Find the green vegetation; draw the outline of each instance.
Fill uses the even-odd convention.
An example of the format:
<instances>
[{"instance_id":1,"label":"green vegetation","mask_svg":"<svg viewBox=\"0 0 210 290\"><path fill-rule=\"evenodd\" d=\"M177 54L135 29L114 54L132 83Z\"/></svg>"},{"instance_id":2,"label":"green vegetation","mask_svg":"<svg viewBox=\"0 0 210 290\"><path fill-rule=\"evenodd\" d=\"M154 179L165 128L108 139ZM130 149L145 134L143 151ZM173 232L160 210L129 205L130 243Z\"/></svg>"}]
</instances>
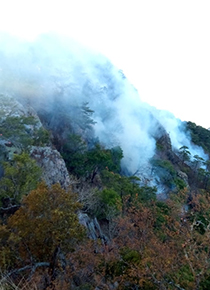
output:
<instances>
[{"instance_id":1,"label":"green vegetation","mask_svg":"<svg viewBox=\"0 0 210 290\"><path fill-rule=\"evenodd\" d=\"M190 161L190 156L191 154L188 147L187 146L183 146L179 148L179 154L181 159L183 163L183 164L188 161Z\"/></svg>"},{"instance_id":2,"label":"green vegetation","mask_svg":"<svg viewBox=\"0 0 210 290\"><path fill-rule=\"evenodd\" d=\"M88 102L86 102L82 104L81 109L81 116L80 127L83 129L90 129L92 125L96 124L95 123L92 118L92 116L94 112L93 109L92 111L88 105Z\"/></svg>"},{"instance_id":3,"label":"green vegetation","mask_svg":"<svg viewBox=\"0 0 210 290\"><path fill-rule=\"evenodd\" d=\"M41 170L26 152L31 145L46 146L49 142L49 133L37 124L35 118L13 117L3 120L0 128L3 140L0 150L2 176L0 180L0 268L10 285L19 285L21 277L25 277L32 289L45 290L89 289L150 290L168 289L175 290L209 290L210 277L210 160L205 161L198 155L193 156L187 146L182 146L179 150L176 163L166 154L164 146L157 142L156 158L152 160L153 172L160 182L169 192L164 201L159 198L156 187L143 186L139 177L122 175L120 163L123 157L122 149L118 147L108 149L88 139L85 133L81 136L71 132L68 137L63 138L58 145L71 175L72 187L65 190L58 184L48 187L44 182L40 183ZM80 113L75 120L82 132L89 132L94 123L91 117L94 112L85 104L76 107ZM192 126L195 134L208 150L206 133L199 134L198 128ZM79 223L78 214L81 210L87 214L85 222L81 219L81 223L87 225L88 231ZM95 240L91 240L86 234L90 231L94 232ZM13 152L13 146L17 153ZM186 188L188 181L190 185Z\"/></svg>"},{"instance_id":4,"label":"green vegetation","mask_svg":"<svg viewBox=\"0 0 210 290\"><path fill-rule=\"evenodd\" d=\"M123 156L121 148L117 147L111 149L107 149L103 148L100 144L95 144L93 148L89 150L86 148L88 147L85 141L83 141L79 135L71 134L62 149L62 155L66 163L68 170L74 174L78 177L84 176L90 178L92 182L97 173L99 173L106 168L115 172L120 172L120 162Z\"/></svg>"},{"instance_id":5,"label":"green vegetation","mask_svg":"<svg viewBox=\"0 0 210 290\"><path fill-rule=\"evenodd\" d=\"M118 193L112 189L106 189L106 188L101 191L98 191L96 196L97 200L97 207L94 209L93 216L95 216L99 219L98 220L104 219L111 220L109 219L118 216L121 212L122 208L122 204L121 199Z\"/></svg>"},{"instance_id":6,"label":"green vegetation","mask_svg":"<svg viewBox=\"0 0 210 290\"><path fill-rule=\"evenodd\" d=\"M33 138L34 140L32 144L32 145L37 146L48 146L50 143L50 135L49 131L48 131L42 127L40 128L34 132L34 138Z\"/></svg>"},{"instance_id":7,"label":"green vegetation","mask_svg":"<svg viewBox=\"0 0 210 290\"><path fill-rule=\"evenodd\" d=\"M200 126L197 126L195 123L191 122L187 122L186 125L186 130L189 131L190 131L190 133L193 143L199 146L203 147L204 150L209 154L210 154L210 131Z\"/></svg>"},{"instance_id":8,"label":"green vegetation","mask_svg":"<svg viewBox=\"0 0 210 290\"><path fill-rule=\"evenodd\" d=\"M24 195L28 194L31 190L35 189L37 185L40 180L41 173L41 169L37 166L36 161L31 159L27 153L23 153L19 155L15 154L12 161L5 162L3 163L4 175L0 180L0 195L1 201L6 200L4 199L9 199L9 203L16 204L20 203Z\"/></svg>"},{"instance_id":9,"label":"green vegetation","mask_svg":"<svg viewBox=\"0 0 210 290\"><path fill-rule=\"evenodd\" d=\"M184 189L186 186L185 182L180 178L178 176L173 164L168 160L160 159L155 159L153 160L152 161L153 169L155 173L159 178L160 179L160 183L166 186L167 187L171 190L177 190Z\"/></svg>"},{"instance_id":10,"label":"green vegetation","mask_svg":"<svg viewBox=\"0 0 210 290\"><path fill-rule=\"evenodd\" d=\"M104 170L101 174L102 182L104 186L115 191L121 198L121 200L122 204L126 203L132 203L133 201L137 201L145 203L152 202L152 200L156 200L156 188L147 186L140 187L139 184L140 179L135 176L128 177L124 176L121 175L108 170Z\"/></svg>"},{"instance_id":11,"label":"green vegetation","mask_svg":"<svg viewBox=\"0 0 210 290\"><path fill-rule=\"evenodd\" d=\"M42 146L48 144L49 144L49 132L43 128L38 124L38 120L33 117L34 116L26 117L20 116L22 117L8 117L1 121L0 126L0 134L1 138L7 139L12 142L16 145L20 147L27 148L27 146L33 145Z\"/></svg>"}]
</instances>

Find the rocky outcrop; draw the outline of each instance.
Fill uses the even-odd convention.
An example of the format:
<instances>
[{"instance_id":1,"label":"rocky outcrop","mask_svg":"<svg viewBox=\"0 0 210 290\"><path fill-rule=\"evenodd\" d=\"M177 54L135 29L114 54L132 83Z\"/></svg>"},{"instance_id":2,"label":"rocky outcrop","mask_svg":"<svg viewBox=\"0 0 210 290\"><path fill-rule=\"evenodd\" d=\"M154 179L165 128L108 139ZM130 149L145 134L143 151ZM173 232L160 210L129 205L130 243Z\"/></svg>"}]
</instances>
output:
<instances>
[{"instance_id":1,"label":"rocky outcrop","mask_svg":"<svg viewBox=\"0 0 210 290\"><path fill-rule=\"evenodd\" d=\"M67 188L70 184L70 178L64 161L60 154L57 150L53 149L50 147L44 147L32 146L30 152L31 157L35 159L42 170L42 177L45 182L49 186L58 182L60 183L60 184L63 188Z\"/></svg>"},{"instance_id":2,"label":"rocky outcrop","mask_svg":"<svg viewBox=\"0 0 210 290\"><path fill-rule=\"evenodd\" d=\"M165 132L157 141L157 143L161 149L161 153L159 152L160 157L163 157L171 161L172 163L172 164L180 166L182 165L182 163L178 155L173 151L171 142L170 135L169 134Z\"/></svg>"},{"instance_id":3,"label":"rocky outcrop","mask_svg":"<svg viewBox=\"0 0 210 290\"><path fill-rule=\"evenodd\" d=\"M88 237L94 240L100 239L104 244L108 243L108 238L104 235L96 217L92 218L89 217L86 213L80 212L79 212L78 216L80 224L82 224L87 230Z\"/></svg>"},{"instance_id":4,"label":"rocky outcrop","mask_svg":"<svg viewBox=\"0 0 210 290\"><path fill-rule=\"evenodd\" d=\"M1 94L0 97L0 162L5 160L9 161L13 159L13 154L21 154L22 151L26 149L30 151L31 157L35 159L42 170L42 179L50 186L55 183L59 182L63 188L67 188L70 184L70 178L65 163L60 154L57 150L53 149L49 146L31 146L31 140L37 140L39 130L42 129L44 130L41 122L35 111L31 107L26 105L24 106L15 99L13 97ZM0 178L3 174L3 170L0 166Z\"/></svg>"},{"instance_id":5,"label":"rocky outcrop","mask_svg":"<svg viewBox=\"0 0 210 290\"><path fill-rule=\"evenodd\" d=\"M171 151L172 149L171 140L169 134L167 134L166 132L159 138L158 143L161 144L161 145L165 152L166 151Z\"/></svg>"},{"instance_id":6,"label":"rocky outcrop","mask_svg":"<svg viewBox=\"0 0 210 290\"><path fill-rule=\"evenodd\" d=\"M29 106L24 106L20 103L14 98L10 96L2 94L0 94L0 123L2 123L6 118L11 117L34 117L35 120L34 125L37 128L41 128L42 126L41 122L35 111Z\"/></svg>"},{"instance_id":7,"label":"rocky outcrop","mask_svg":"<svg viewBox=\"0 0 210 290\"><path fill-rule=\"evenodd\" d=\"M33 109L28 106L24 106L11 96L0 94L0 139L1 153L0 159L13 160L13 154L20 154L23 148L25 149L31 143L33 139L37 138L37 133L42 127L41 121Z\"/></svg>"},{"instance_id":8,"label":"rocky outcrop","mask_svg":"<svg viewBox=\"0 0 210 290\"><path fill-rule=\"evenodd\" d=\"M177 176L185 182L187 188L189 188L188 178L187 174L180 170L177 171Z\"/></svg>"}]
</instances>

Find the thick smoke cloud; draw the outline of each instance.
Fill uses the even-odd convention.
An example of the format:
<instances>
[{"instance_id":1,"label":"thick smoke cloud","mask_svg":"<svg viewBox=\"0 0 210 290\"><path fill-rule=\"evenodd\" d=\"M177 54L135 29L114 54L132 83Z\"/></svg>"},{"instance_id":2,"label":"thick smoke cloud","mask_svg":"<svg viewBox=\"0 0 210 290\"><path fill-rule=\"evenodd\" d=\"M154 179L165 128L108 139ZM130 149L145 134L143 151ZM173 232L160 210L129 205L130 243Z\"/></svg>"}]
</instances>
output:
<instances>
[{"instance_id":1,"label":"thick smoke cloud","mask_svg":"<svg viewBox=\"0 0 210 290\"><path fill-rule=\"evenodd\" d=\"M155 154L156 140L164 131L170 135L173 148L178 149L184 145L188 146L192 154L206 158L202 149L191 144L190 139L184 132L183 123L167 111L160 111L141 101L138 93L121 72L108 61L104 56L85 48L71 40L55 35L42 35L33 42L25 42L2 33L0 37L0 92L9 94L31 105L40 111L42 110L51 115L59 110L64 114L68 114L73 118L74 114L73 107L87 101L90 108L94 111L93 118L95 122L94 129L95 135L107 148L120 145L125 155L121 165L131 174L147 170L150 158Z\"/></svg>"}]
</instances>

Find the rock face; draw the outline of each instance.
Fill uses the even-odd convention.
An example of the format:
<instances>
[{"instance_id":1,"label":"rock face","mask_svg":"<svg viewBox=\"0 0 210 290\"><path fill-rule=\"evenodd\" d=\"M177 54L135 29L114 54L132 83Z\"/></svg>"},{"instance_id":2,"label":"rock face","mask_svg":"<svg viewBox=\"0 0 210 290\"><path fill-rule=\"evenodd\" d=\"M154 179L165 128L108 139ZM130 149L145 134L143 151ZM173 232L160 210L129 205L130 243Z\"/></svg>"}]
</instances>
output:
<instances>
[{"instance_id":1,"label":"rock face","mask_svg":"<svg viewBox=\"0 0 210 290\"><path fill-rule=\"evenodd\" d=\"M49 186L58 182L60 183L60 184L63 188L67 188L70 184L70 179L65 163L60 154L57 150L53 149L50 147L44 147L32 146L30 153L31 157L35 159L42 170L42 177L45 182Z\"/></svg>"},{"instance_id":2,"label":"rock face","mask_svg":"<svg viewBox=\"0 0 210 290\"><path fill-rule=\"evenodd\" d=\"M50 186L55 183L59 182L63 188L67 188L70 184L70 178L65 163L60 154L57 150L53 149L49 146L33 146L29 145L31 140L35 140L40 129L43 129L42 123L36 113L31 107L22 105L15 99L9 96L0 94L0 162L5 160L9 161L13 159L13 154L21 154L24 149L29 150L31 157L35 159L37 163L42 169L42 179ZM0 179L3 174L3 170L0 166ZM27 123L28 118L33 121ZM26 144L21 143L27 141Z\"/></svg>"},{"instance_id":3,"label":"rock face","mask_svg":"<svg viewBox=\"0 0 210 290\"><path fill-rule=\"evenodd\" d=\"M0 94L0 139L1 153L0 159L5 158L3 159L12 160L14 154L20 154L22 149L27 146L27 142L29 145L37 133L42 127L41 121L33 109L28 106L24 106L15 99L10 96L6 95Z\"/></svg>"},{"instance_id":4,"label":"rock face","mask_svg":"<svg viewBox=\"0 0 210 290\"><path fill-rule=\"evenodd\" d=\"M165 131L164 133L158 141L162 146L164 149L164 151L172 151L171 139L170 138L169 133L168 135Z\"/></svg>"},{"instance_id":5,"label":"rock face","mask_svg":"<svg viewBox=\"0 0 210 290\"><path fill-rule=\"evenodd\" d=\"M36 121L35 125L39 128L43 126L42 125L39 118L36 113L32 108L28 106L24 106L17 101L17 100L10 96L6 95L0 94L0 123L2 123L6 118L11 117L34 117Z\"/></svg>"},{"instance_id":6,"label":"rock face","mask_svg":"<svg viewBox=\"0 0 210 290\"><path fill-rule=\"evenodd\" d=\"M96 217L94 218L90 218L86 213L80 212L79 212L78 216L80 224L84 225L87 230L88 237L94 240L100 239L104 244L108 243L108 238L104 235Z\"/></svg>"},{"instance_id":7,"label":"rock face","mask_svg":"<svg viewBox=\"0 0 210 290\"><path fill-rule=\"evenodd\" d=\"M162 148L162 150L164 153L166 158L171 161L174 165L181 165L181 163L182 163L180 159L175 153L172 149L172 146L170 136L165 132L158 141L158 142Z\"/></svg>"},{"instance_id":8,"label":"rock face","mask_svg":"<svg viewBox=\"0 0 210 290\"><path fill-rule=\"evenodd\" d=\"M182 179L185 183L187 188L189 188L188 178L187 174L183 172L180 170L177 171L177 176Z\"/></svg>"}]
</instances>

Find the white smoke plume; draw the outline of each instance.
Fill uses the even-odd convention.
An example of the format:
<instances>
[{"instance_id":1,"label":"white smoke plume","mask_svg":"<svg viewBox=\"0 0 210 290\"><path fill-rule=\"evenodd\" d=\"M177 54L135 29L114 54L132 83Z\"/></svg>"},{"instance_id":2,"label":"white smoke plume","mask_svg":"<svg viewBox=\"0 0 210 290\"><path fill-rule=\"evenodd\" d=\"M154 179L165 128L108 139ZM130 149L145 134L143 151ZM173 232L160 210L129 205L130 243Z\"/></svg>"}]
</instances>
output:
<instances>
[{"instance_id":1,"label":"white smoke plume","mask_svg":"<svg viewBox=\"0 0 210 290\"><path fill-rule=\"evenodd\" d=\"M63 114L73 115L73 106L87 101L90 109L94 110L93 118L96 122L94 126L95 136L108 148L119 145L123 151L124 157L121 164L132 174L147 167L149 160L153 157L156 147L156 138L160 137L161 125L170 136L173 148L178 149L183 145L188 146L192 154L207 158L201 148L192 145L189 136L184 133L182 122L166 111L160 111L141 101L137 90L132 86L119 69L113 66L107 58L100 54L92 51L73 41L60 36L51 34L39 36L34 42L28 42L13 38L6 34L0 34L0 93L7 93L23 101L25 100L34 107L52 114L60 108Z\"/></svg>"}]
</instances>

